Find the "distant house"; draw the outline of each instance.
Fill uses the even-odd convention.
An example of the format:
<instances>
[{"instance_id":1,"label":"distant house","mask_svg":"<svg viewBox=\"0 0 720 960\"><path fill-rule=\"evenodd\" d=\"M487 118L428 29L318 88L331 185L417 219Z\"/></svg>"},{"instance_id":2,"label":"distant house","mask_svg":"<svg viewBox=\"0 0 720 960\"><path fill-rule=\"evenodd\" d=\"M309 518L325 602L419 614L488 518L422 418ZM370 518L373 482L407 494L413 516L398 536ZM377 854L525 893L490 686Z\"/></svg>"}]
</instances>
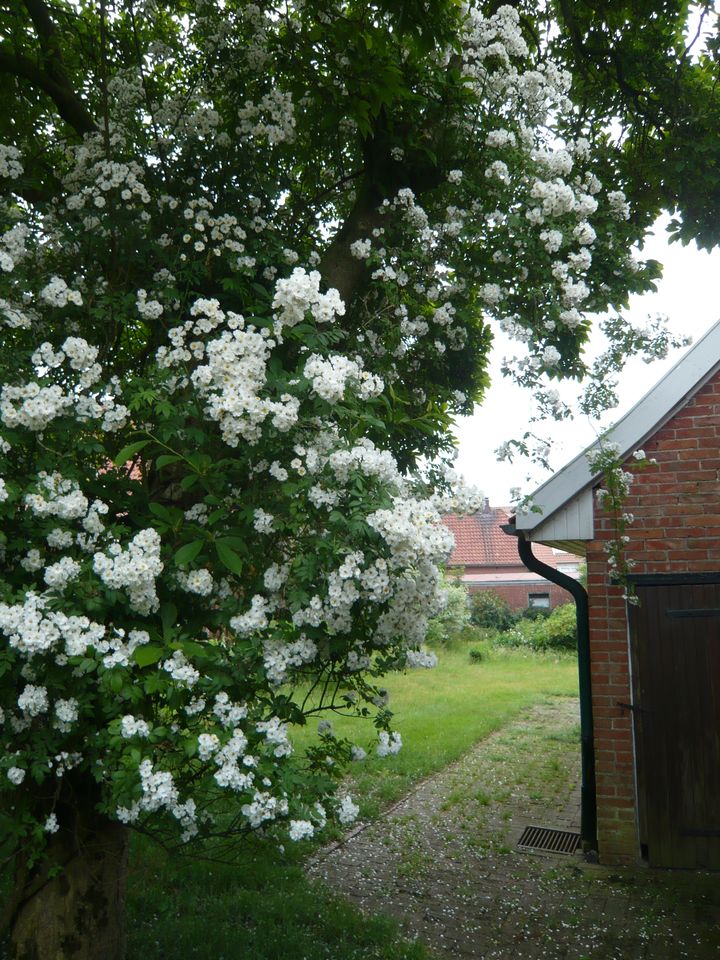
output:
<instances>
[{"instance_id":1,"label":"distant house","mask_svg":"<svg viewBox=\"0 0 720 960\"><path fill-rule=\"evenodd\" d=\"M577 595L583 760L583 819L590 843L595 810L600 859L608 864L645 860L650 866L720 869L720 326L719 322L619 421L609 434L629 472L635 471L633 453L641 449L656 463L636 475L624 505L635 521L627 528L627 555L634 562L631 577L638 603L627 602L623 585L613 582L606 549L615 529L596 494L604 479L590 467L586 451L548 480L533 496L542 513L517 514L513 526L529 566L549 547L572 549L587 556L588 590ZM515 537L507 537L512 551Z\"/></svg>"},{"instance_id":2,"label":"distant house","mask_svg":"<svg viewBox=\"0 0 720 960\"><path fill-rule=\"evenodd\" d=\"M448 573L457 576L467 587L470 593L492 589L506 599L514 611L530 607L550 609L571 601L570 595L562 588L526 569L519 557L516 542L502 532L501 526L508 523L510 515L504 507L491 507L487 498L481 510L475 514L463 516L446 516L443 521L455 536L455 547L448 563ZM545 563L573 577L578 577L581 559L564 551L538 545L537 554Z\"/></svg>"}]
</instances>

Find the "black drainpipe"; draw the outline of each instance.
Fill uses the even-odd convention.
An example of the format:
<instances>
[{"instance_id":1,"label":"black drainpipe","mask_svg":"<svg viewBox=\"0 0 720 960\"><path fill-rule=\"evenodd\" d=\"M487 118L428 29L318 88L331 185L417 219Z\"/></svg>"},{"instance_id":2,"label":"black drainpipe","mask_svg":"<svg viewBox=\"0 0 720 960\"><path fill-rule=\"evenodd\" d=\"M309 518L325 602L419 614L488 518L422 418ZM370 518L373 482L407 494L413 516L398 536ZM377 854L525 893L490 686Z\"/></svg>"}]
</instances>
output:
<instances>
[{"instance_id":1,"label":"black drainpipe","mask_svg":"<svg viewBox=\"0 0 720 960\"><path fill-rule=\"evenodd\" d=\"M588 593L579 581L540 561L532 552L532 545L513 524L502 525L503 532L517 537L519 555L526 568L565 589L573 596L576 608L581 736L581 839L583 850L588 859L596 859L598 847L597 838L597 818L595 766L591 688Z\"/></svg>"}]
</instances>

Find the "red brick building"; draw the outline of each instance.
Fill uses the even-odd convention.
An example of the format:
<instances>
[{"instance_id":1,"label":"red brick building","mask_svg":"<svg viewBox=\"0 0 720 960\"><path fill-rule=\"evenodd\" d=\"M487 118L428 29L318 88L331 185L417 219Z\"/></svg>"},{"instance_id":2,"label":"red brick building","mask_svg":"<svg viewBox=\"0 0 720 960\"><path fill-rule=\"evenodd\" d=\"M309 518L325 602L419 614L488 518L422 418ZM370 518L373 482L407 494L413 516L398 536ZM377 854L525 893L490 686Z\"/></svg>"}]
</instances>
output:
<instances>
[{"instance_id":1,"label":"red brick building","mask_svg":"<svg viewBox=\"0 0 720 960\"><path fill-rule=\"evenodd\" d=\"M637 472L624 508L635 518L628 530L627 556L635 561L632 577L640 604L627 603L623 587L611 582L605 545L613 536L612 520L599 508L595 493L602 479L592 474L584 453L540 488L535 498L544 513L516 517L517 533L536 551L535 544L554 545L586 554L588 567L590 724L594 748L598 853L604 863L647 861L651 866L720 869L720 327L719 323L612 429L609 439L618 444L627 470L633 472L633 452L641 448L658 463Z\"/></svg>"},{"instance_id":2,"label":"red brick building","mask_svg":"<svg viewBox=\"0 0 720 960\"><path fill-rule=\"evenodd\" d=\"M480 512L465 516L446 516L443 521L455 536L455 546L448 563L448 573L457 575L471 593L491 589L507 600L513 610L520 610L530 607L551 609L572 599L567 591L539 575L528 570L520 560L515 542L502 532L501 527L509 522L510 516L505 507L492 508L486 499ZM539 546L538 555L545 563L574 577L579 575L581 558L551 547Z\"/></svg>"}]
</instances>

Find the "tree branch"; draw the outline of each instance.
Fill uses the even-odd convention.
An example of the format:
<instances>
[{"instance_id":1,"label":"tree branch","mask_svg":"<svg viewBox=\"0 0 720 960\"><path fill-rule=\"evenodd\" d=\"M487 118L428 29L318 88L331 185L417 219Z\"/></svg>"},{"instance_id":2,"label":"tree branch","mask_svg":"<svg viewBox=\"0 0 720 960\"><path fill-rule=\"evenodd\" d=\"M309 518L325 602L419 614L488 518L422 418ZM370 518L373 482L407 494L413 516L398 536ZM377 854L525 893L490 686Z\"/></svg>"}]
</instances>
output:
<instances>
[{"instance_id":1,"label":"tree branch","mask_svg":"<svg viewBox=\"0 0 720 960\"><path fill-rule=\"evenodd\" d=\"M54 102L61 117L81 135L93 132L97 129L95 122L83 103L67 82L61 82L35 65L32 61L20 54L7 54L0 50L0 72L24 78L47 94Z\"/></svg>"},{"instance_id":2,"label":"tree branch","mask_svg":"<svg viewBox=\"0 0 720 960\"><path fill-rule=\"evenodd\" d=\"M45 3L40 0L23 0L34 27L40 44L43 65L39 66L23 54L16 52L10 53L0 49L0 72L25 79L48 95L54 103L61 118L66 122L80 135L94 132L97 128L94 120L80 96L75 92L64 68L59 35Z\"/></svg>"}]
</instances>

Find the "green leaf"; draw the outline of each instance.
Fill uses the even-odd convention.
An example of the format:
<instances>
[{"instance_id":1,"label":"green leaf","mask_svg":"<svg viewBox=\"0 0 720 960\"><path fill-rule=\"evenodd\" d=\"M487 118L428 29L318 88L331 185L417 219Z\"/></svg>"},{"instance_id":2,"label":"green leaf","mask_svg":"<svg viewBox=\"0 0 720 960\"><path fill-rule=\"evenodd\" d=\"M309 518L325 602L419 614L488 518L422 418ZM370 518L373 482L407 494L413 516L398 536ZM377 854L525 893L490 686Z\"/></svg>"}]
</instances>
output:
<instances>
[{"instance_id":1,"label":"green leaf","mask_svg":"<svg viewBox=\"0 0 720 960\"><path fill-rule=\"evenodd\" d=\"M201 551L204 544L204 540L196 540L182 546L175 554L175 561L176 565L181 566L191 562Z\"/></svg>"},{"instance_id":2,"label":"green leaf","mask_svg":"<svg viewBox=\"0 0 720 960\"><path fill-rule=\"evenodd\" d=\"M198 480L198 475L193 473L187 475L181 480L180 485L181 489L185 491L190 489L197 484Z\"/></svg>"},{"instance_id":3,"label":"green leaf","mask_svg":"<svg viewBox=\"0 0 720 960\"><path fill-rule=\"evenodd\" d=\"M171 633L171 629L177 621L178 611L176 606L171 603L163 603L160 609L160 612L164 638L167 639Z\"/></svg>"},{"instance_id":4,"label":"green leaf","mask_svg":"<svg viewBox=\"0 0 720 960\"><path fill-rule=\"evenodd\" d=\"M246 548L247 544L244 538L235 536L224 536L216 542L227 546L234 550L246 553L247 552Z\"/></svg>"},{"instance_id":5,"label":"green leaf","mask_svg":"<svg viewBox=\"0 0 720 960\"><path fill-rule=\"evenodd\" d=\"M167 507L159 503L150 502L148 506L149 511L155 516L168 523L172 523L172 517Z\"/></svg>"},{"instance_id":6,"label":"green leaf","mask_svg":"<svg viewBox=\"0 0 720 960\"><path fill-rule=\"evenodd\" d=\"M121 449L112 462L117 466L121 466L134 458L136 454L149 444L151 440L148 439L136 442L128 445Z\"/></svg>"},{"instance_id":7,"label":"green leaf","mask_svg":"<svg viewBox=\"0 0 720 960\"><path fill-rule=\"evenodd\" d=\"M177 462L183 459L180 455L162 455L156 459L156 467L159 469L165 468L164 467Z\"/></svg>"},{"instance_id":8,"label":"green leaf","mask_svg":"<svg viewBox=\"0 0 720 960\"><path fill-rule=\"evenodd\" d=\"M207 646L191 640L183 640L178 647L189 657L206 657L208 654L208 650Z\"/></svg>"},{"instance_id":9,"label":"green leaf","mask_svg":"<svg viewBox=\"0 0 720 960\"><path fill-rule=\"evenodd\" d=\"M133 653L133 659L141 667L147 666L158 662L165 652L163 648L159 646L150 644L145 644L136 648Z\"/></svg>"},{"instance_id":10,"label":"green leaf","mask_svg":"<svg viewBox=\"0 0 720 960\"><path fill-rule=\"evenodd\" d=\"M243 565L241 559L227 544L220 542L216 542L215 547L220 561L232 572L238 575L242 575Z\"/></svg>"}]
</instances>

